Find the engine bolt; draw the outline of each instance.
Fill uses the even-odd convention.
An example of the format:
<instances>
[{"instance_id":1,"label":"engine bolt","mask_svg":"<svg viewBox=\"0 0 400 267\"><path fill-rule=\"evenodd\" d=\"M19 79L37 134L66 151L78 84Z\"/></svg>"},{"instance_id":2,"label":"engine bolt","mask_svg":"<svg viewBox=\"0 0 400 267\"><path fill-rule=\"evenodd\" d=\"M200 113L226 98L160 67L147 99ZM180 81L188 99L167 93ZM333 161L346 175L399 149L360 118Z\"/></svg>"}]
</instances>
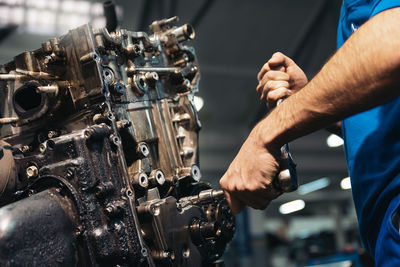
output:
<instances>
[{"instance_id":1,"label":"engine bolt","mask_svg":"<svg viewBox=\"0 0 400 267\"><path fill-rule=\"evenodd\" d=\"M191 171L190 172L193 179L197 182L201 179L201 174L200 169L197 165L193 164L191 168Z\"/></svg>"},{"instance_id":2,"label":"engine bolt","mask_svg":"<svg viewBox=\"0 0 400 267\"><path fill-rule=\"evenodd\" d=\"M161 170L157 170L155 173L155 175L156 181L157 181L159 185L163 185L165 182L165 177L162 171Z\"/></svg>"},{"instance_id":3,"label":"engine bolt","mask_svg":"<svg viewBox=\"0 0 400 267\"><path fill-rule=\"evenodd\" d=\"M57 137L58 133L55 131L49 131L47 135L49 139L56 137Z\"/></svg>"},{"instance_id":4,"label":"engine bolt","mask_svg":"<svg viewBox=\"0 0 400 267\"><path fill-rule=\"evenodd\" d=\"M139 172L141 173L136 173L134 176L133 183L134 185L138 185L143 188L147 188L149 184L148 177L145 172Z\"/></svg>"},{"instance_id":5,"label":"engine bolt","mask_svg":"<svg viewBox=\"0 0 400 267\"><path fill-rule=\"evenodd\" d=\"M22 153L26 153L26 152L30 151L31 148L29 147L31 146L25 145L23 146L22 146L20 150Z\"/></svg>"},{"instance_id":6,"label":"engine bolt","mask_svg":"<svg viewBox=\"0 0 400 267\"><path fill-rule=\"evenodd\" d=\"M32 165L28 167L27 166L26 173L26 174L29 179L34 178L38 176L39 172L37 167L33 165Z\"/></svg>"},{"instance_id":7,"label":"engine bolt","mask_svg":"<svg viewBox=\"0 0 400 267\"><path fill-rule=\"evenodd\" d=\"M140 158L147 158L145 157L149 156L150 152L148 145L144 142L142 142L138 144L136 149L136 153L138 154Z\"/></svg>"}]
</instances>

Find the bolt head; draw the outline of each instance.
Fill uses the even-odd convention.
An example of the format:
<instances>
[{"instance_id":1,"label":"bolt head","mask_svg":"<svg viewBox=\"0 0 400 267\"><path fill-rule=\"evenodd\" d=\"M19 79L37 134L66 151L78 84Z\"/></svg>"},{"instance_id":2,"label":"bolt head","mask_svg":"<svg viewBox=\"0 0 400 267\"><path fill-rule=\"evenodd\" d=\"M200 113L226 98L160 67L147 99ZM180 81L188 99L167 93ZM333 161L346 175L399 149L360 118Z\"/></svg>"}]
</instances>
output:
<instances>
[{"instance_id":1,"label":"bolt head","mask_svg":"<svg viewBox=\"0 0 400 267\"><path fill-rule=\"evenodd\" d=\"M33 165L32 165L28 167L27 166L26 173L27 177L30 178L34 178L38 176L39 172L37 167Z\"/></svg>"}]
</instances>

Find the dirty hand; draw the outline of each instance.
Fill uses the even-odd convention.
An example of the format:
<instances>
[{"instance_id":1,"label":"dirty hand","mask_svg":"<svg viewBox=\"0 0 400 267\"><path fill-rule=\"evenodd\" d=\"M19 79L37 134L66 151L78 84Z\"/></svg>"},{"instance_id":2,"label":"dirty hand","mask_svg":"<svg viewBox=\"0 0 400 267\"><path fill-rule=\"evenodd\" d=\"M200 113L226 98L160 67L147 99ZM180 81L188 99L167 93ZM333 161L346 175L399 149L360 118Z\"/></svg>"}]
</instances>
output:
<instances>
[{"instance_id":1,"label":"dirty hand","mask_svg":"<svg viewBox=\"0 0 400 267\"><path fill-rule=\"evenodd\" d=\"M259 126L256 126L242 146L239 152L220 181L220 187L224 190L228 203L235 214L240 212L246 205L256 209L265 209L271 200L279 196L282 193L274 187L272 182L279 170L279 161L281 156L280 147L268 147L260 141L259 134L261 130Z\"/></svg>"},{"instance_id":2,"label":"dirty hand","mask_svg":"<svg viewBox=\"0 0 400 267\"><path fill-rule=\"evenodd\" d=\"M271 109L275 107L279 99L284 99L302 88L307 84L308 80L305 74L299 66L291 59L282 53L277 51L263 66L257 76L259 83L256 89L260 96L261 101L266 102L269 109Z\"/></svg>"}]
</instances>

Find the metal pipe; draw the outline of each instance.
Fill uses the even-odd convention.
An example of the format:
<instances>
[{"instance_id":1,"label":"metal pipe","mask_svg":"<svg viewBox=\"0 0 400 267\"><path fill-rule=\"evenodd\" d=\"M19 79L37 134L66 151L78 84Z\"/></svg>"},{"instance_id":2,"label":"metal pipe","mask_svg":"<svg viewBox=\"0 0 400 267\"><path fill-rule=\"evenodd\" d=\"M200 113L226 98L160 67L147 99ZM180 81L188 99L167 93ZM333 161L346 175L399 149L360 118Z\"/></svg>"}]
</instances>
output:
<instances>
[{"instance_id":1,"label":"metal pipe","mask_svg":"<svg viewBox=\"0 0 400 267\"><path fill-rule=\"evenodd\" d=\"M58 86L56 85L49 85L45 86L38 86L37 88L37 92L50 93L58 94Z\"/></svg>"},{"instance_id":2,"label":"metal pipe","mask_svg":"<svg viewBox=\"0 0 400 267\"><path fill-rule=\"evenodd\" d=\"M26 75L16 74L0 74L0 80L13 80L27 78L27 76Z\"/></svg>"},{"instance_id":3,"label":"metal pipe","mask_svg":"<svg viewBox=\"0 0 400 267\"><path fill-rule=\"evenodd\" d=\"M9 117L7 118L0 118L0 125L14 123L18 121L20 119L16 117Z\"/></svg>"},{"instance_id":4,"label":"metal pipe","mask_svg":"<svg viewBox=\"0 0 400 267\"><path fill-rule=\"evenodd\" d=\"M27 76L30 76L35 78L46 79L58 79L58 77L56 76L54 76L48 73L42 72L37 72L24 70L17 68L15 71L18 73L23 74Z\"/></svg>"},{"instance_id":5,"label":"metal pipe","mask_svg":"<svg viewBox=\"0 0 400 267\"><path fill-rule=\"evenodd\" d=\"M170 72L174 72L179 71L179 68L169 67L131 67L126 71L131 73L138 72L165 72L163 73Z\"/></svg>"},{"instance_id":6,"label":"metal pipe","mask_svg":"<svg viewBox=\"0 0 400 267\"><path fill-rule=\"evenodd\" d=\"M106 19L106 27L109 33L110 32L114 32L117 28L118 24L117 13L116 15L115 5L113 1L112 0L108 0L103 2L104 15Z\"/></svg>"},{"instance_id":7,"label":"metal pipe","mask_svg":"<svg viewBox=\"0 0 400 267\"><path fill-rule=\"evenodd\" d=\"M190 24L183 24L185 25L176 28L172 30L172 32L175 36L176 37L178 42L182 42L187 40L191 40L194 39L195 35L195 32L193 28Z\"/></svg>"}]
</instances>

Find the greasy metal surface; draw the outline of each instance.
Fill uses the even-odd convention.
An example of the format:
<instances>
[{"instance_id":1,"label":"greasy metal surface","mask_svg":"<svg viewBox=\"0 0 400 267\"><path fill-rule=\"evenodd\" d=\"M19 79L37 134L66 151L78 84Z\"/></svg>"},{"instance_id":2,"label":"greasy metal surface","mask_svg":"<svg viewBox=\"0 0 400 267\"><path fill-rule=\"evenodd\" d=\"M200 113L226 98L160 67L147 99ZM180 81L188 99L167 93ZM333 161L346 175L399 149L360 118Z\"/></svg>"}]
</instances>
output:
<instances>
[{"instance_id":1,"label":"greasy metal surface","mask_svg":"<svg viewBox=\"0 0 400 267\"><path fill-rule=\"evenodd\" d=\"M110 33L105 29L92 29L86 24L58 38L53 38L34 51L22 53L0 68L0 131L3 144L8 146L0 160L0 164L10 167L0 169L0 203L12 203L0 209L16 222L26 225L27 232L50 232L69 222L60 232L70 247L63 252L64 240L56 244L38 256L31 244L43 245L46 241L46 234L41 238L7 228L4 235L0 235L0 245L11 239L17 244L7 260L11 261L25 259L29 265L52 265L51 258L64 259L65 253L69 254L69 261L63 261L64 265L95 266L193 266L210 265L221 256L235 229L234 218L221 192L210 193L209 186L198 182L201 176L198 159L198 133L201 127L193 102L200 78L194 49L182 43L195 37L191 25L173 26L176 17L166 20L156 21L151 26L153 34L120 30ZM47 215L59 217L46 228ZM25 213L32 205L36 207Z\"/></svg>"},{"instance_id":2,"label":"greasy metal surface","mask_svg":"<svg viewBox=\"0 0 400 267\"><path fill-rule=\"evenodd\" d=\"M62 197L55 189L51 189L35 194L30 197L11 204L0 209L0 266L24 266L28 265L39 266L78 266L78 252L74 246L75 230L72 201L65 197Z\"/></svg>"}]
</instances>

